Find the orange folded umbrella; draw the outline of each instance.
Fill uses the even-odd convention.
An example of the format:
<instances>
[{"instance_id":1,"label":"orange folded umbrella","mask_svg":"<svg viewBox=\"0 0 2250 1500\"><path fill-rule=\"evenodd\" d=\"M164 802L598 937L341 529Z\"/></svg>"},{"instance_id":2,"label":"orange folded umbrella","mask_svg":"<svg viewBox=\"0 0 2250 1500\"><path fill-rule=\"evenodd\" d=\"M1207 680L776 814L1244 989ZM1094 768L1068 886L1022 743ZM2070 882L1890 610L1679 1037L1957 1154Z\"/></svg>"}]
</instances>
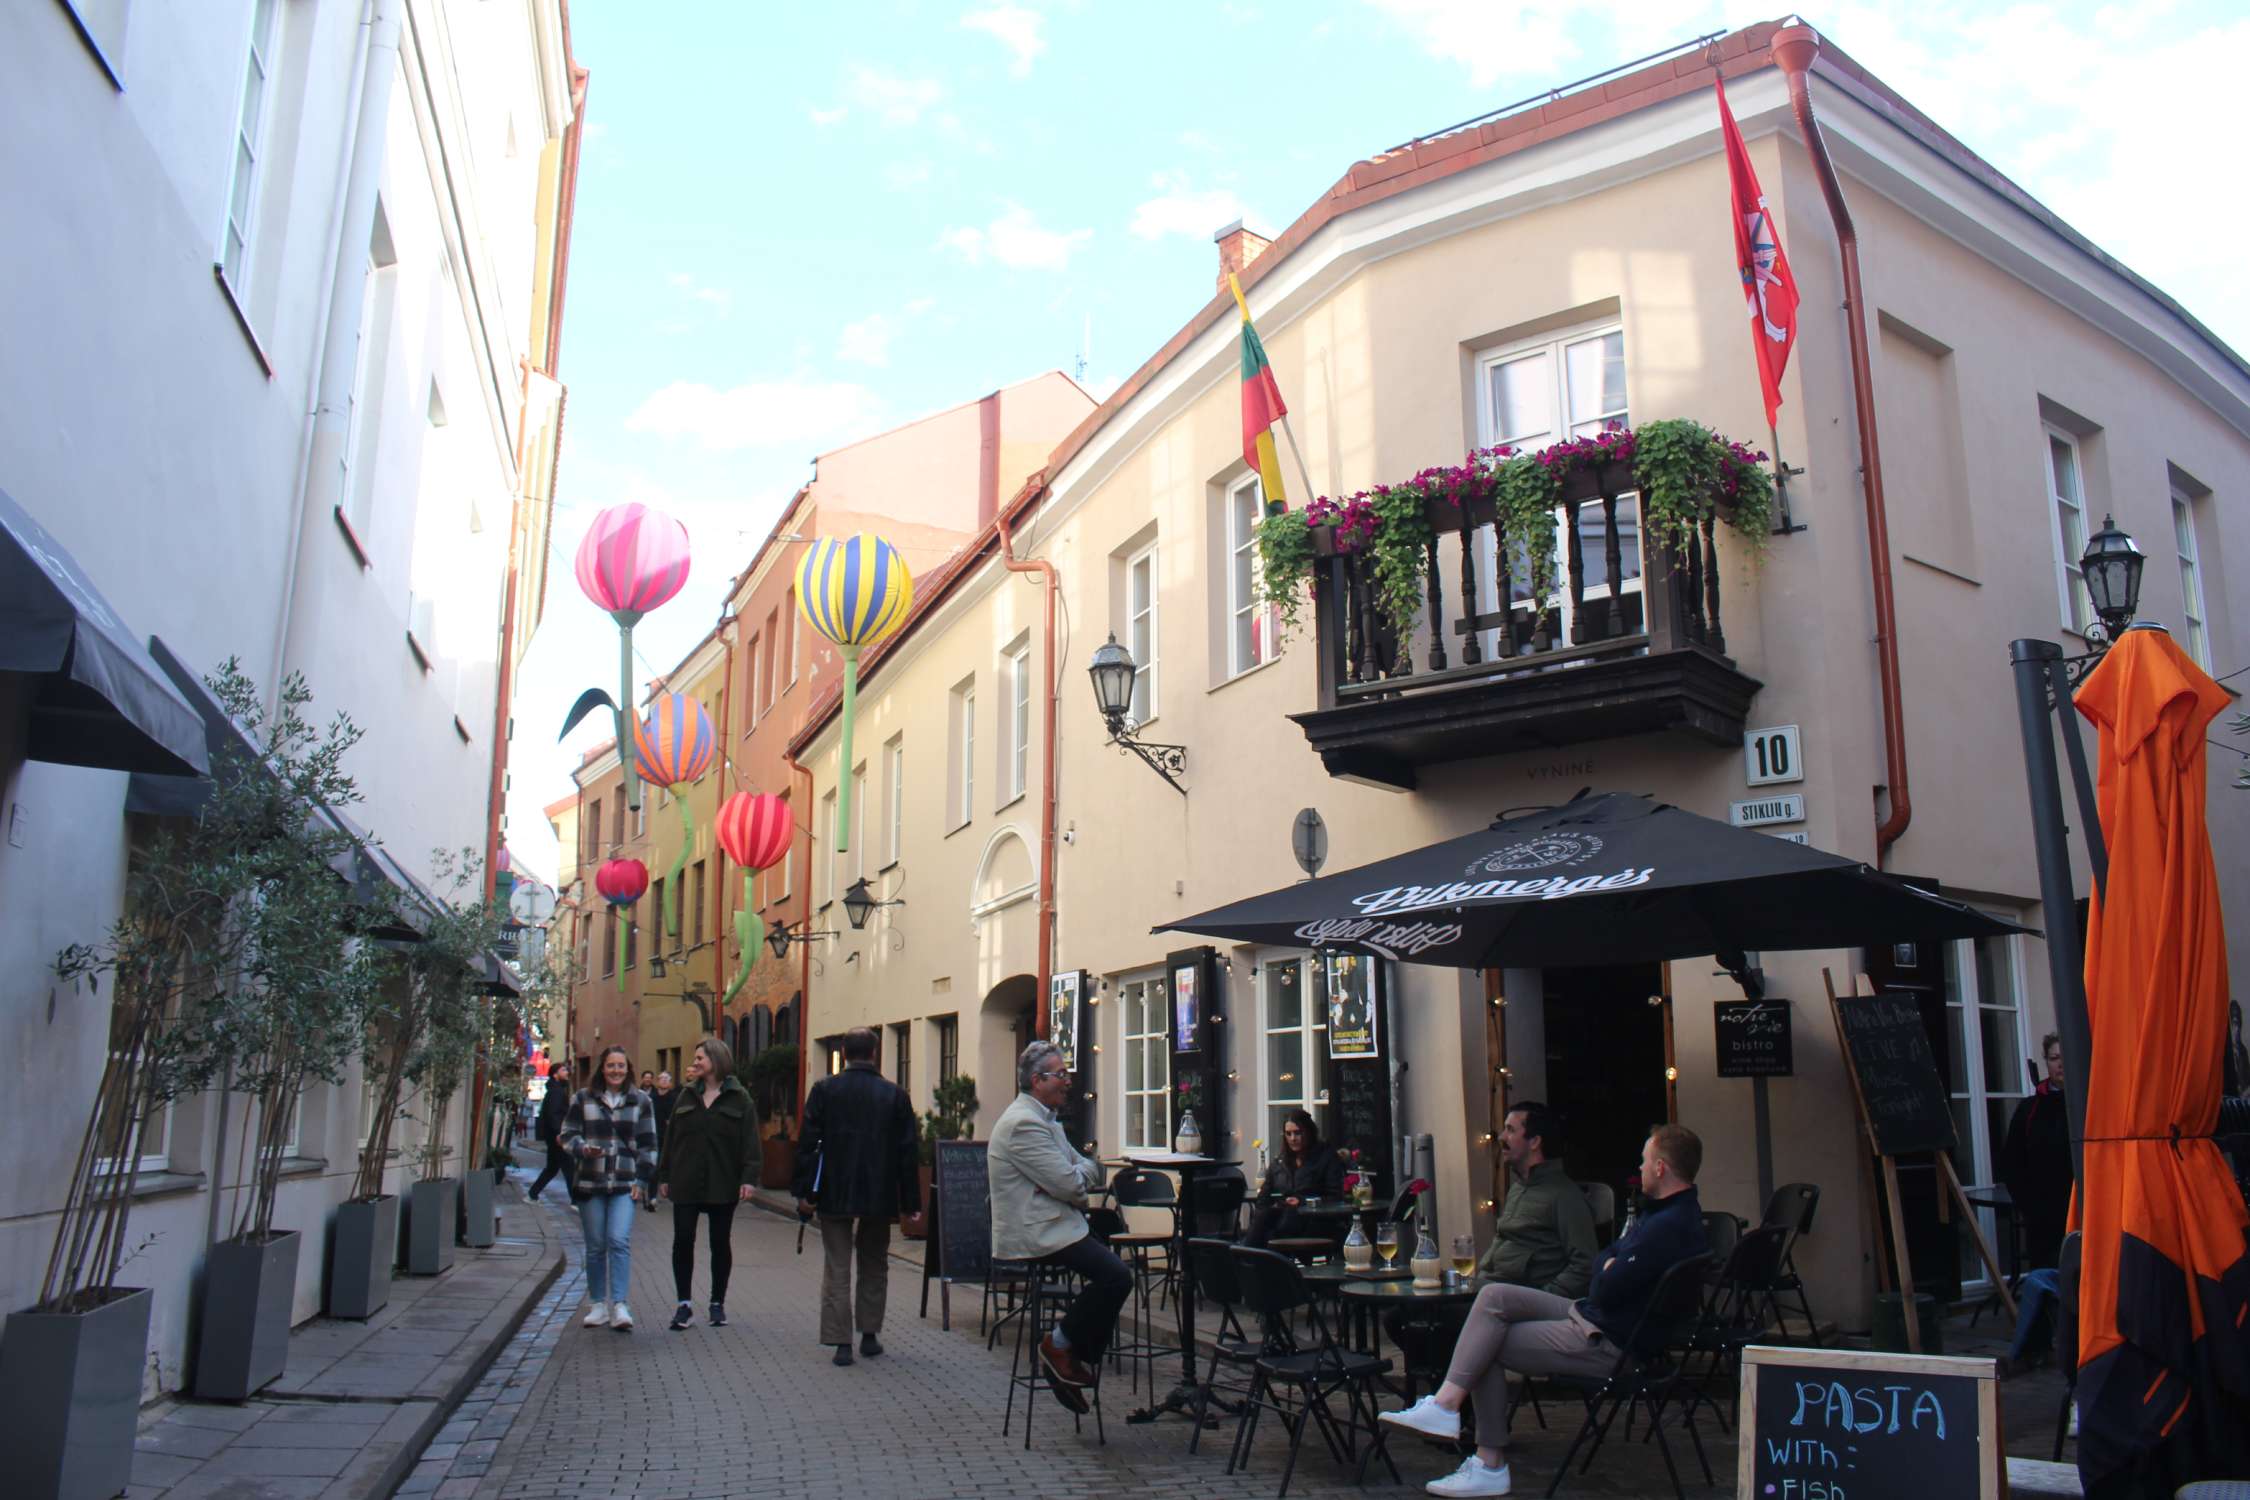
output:
<instances>
[{"instance_id":1,"label":"orange folded umbrella","mask_svg":"<svg viewBox=\"0 0 2250 1500\"><path fill-rule=\"evenodd\" d=\"M2223 922L2206 817L2206 729L2230 701L2228 695L2160 629L2126 631L2076 695L2077 709L2101 729L2097 806L2109 857L2107 891L2093 900L2084 971L2092 1044L2087 1093L2083 1175L2073 1213L2083 1237L2079 1351L2080 1467L2089 1494L2169 1491L2180 1479L2240 1474L2246 1425L2237 1402L2249 1397L2250 1256L2246 1256L2244 1204L2213 1136L2222 1095L2222 1055L2229 997Z\"/></svg>"}]
</instances>

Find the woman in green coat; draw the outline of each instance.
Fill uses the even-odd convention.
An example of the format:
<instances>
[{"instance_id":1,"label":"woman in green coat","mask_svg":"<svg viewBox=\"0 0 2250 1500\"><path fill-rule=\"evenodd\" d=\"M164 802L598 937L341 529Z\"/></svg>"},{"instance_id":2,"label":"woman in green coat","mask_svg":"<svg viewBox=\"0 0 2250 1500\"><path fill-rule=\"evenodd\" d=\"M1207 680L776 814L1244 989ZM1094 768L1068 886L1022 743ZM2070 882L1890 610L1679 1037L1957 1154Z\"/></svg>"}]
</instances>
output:
<instances>
[{"instance_id":1,"label":"woman in green coat","mask_svg":"<svg viewBox=\"0 0 2250 1500\"><path fill-rule=\"evenodd\" d=\"M761 1157L756 1111L748 1092L733 1075L733 1051L716 1037L698 1042L687 1067L687 1085L678 1091L657 1167L659 1190L674 1206L673 1264L678 1302L670 1330L683 1330L691 1325L695 1227L698 1216L707 1216L711 1269L709 1320L713 1328L726 1325L724 1303L731 1266L731 1224L738 1204L750 1202Z\"/></svg>"}]
</instances>

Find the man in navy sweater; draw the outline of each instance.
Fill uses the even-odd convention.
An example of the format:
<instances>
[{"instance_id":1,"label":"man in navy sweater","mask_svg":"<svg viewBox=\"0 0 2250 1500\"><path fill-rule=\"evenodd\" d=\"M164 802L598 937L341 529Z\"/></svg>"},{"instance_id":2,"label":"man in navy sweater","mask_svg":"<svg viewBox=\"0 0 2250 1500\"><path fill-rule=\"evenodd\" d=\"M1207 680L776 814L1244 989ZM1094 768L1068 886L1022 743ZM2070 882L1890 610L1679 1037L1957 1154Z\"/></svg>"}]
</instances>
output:
<instances>
[{"instance_id":1,"label":"man in navy sweater","mask_svg":"<svg viewBox=\"0 0 2250 1500\"><path fill-rule=\"evenodd\" d=\"M1445 1382L1437 1392L1400 1411L1381 1414L1386 1423L1449 1440L1459 1438L1461 1407L1472 1394L1476 1401L1479 1448L1455 1473L1428 1484L1428 1493L1443 1496L1504 1496L1512 1484L1503 1448L1507 1410L1507 1374L1607 1377L1642 1319L1666 1270L1708 1250L1695 1183L1703 1148L1694 1132L1676 1124L1657 1127L1643 1146L1639 1183L1647 1204L1631 1228L1598 1257L1588 1296L1575 1302L1534 1288L1504 1284L1488 1285L1480 1292L1455 1347Z\"/></svg>"}]
</instances>

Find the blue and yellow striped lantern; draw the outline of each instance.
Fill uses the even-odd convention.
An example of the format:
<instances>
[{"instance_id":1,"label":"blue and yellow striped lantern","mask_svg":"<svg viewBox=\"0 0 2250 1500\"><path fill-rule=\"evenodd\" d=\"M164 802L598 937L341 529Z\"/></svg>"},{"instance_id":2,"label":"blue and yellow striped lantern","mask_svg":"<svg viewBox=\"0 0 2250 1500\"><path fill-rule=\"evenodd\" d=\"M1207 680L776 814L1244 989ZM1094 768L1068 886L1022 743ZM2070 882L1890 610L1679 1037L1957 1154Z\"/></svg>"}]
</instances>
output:
<instances>
[{"instance_id":1,"label":"blue and yellow striped lantern","mask_svg":"<svg viewBox=\"0 0 2250 1500\"><path fill-rule=\"evenodd\" d=\"M904 621L912 605L912 579L897 549L871 534L859 533L847 538L814 540L797 567L797 606L811 629L838 646L844 660L844 682L840 711L841 765L852 766L859 649L880 642ZM848 848L852 793L850 777L839 777L836 844L839 854Z\"/></svg>"},{"instance_id":2,"label":"blue and yellow striped lantern","mask_svg":"<svg viewBox=\"0 0 2250 1500\"><path fill-rule=\"evenodd\" d=\"M897 549L873 535L862 533L844 539L818 539L808 549L797 569L797 596L804 618L815 632L846 649L873 645L902 623L912 604L912 579Z\"/></svg>"}]
</instances>

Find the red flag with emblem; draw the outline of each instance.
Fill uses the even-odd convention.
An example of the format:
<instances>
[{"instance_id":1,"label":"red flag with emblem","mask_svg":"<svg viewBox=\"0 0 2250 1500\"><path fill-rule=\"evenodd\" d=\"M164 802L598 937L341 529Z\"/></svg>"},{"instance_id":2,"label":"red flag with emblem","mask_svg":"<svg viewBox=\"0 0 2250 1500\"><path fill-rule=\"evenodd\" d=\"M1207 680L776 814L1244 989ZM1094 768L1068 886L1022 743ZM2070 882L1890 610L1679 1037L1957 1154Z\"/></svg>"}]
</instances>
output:
<instances>
[{"instance_id":1,"label":"red flag with emblem","mask_svg":"<svg viewBox=\"0 0 2250 1500\"><path fill-rule=\"evenodd\" d=\"M1741 135L1729 107L1722 82L1714 80L1731 192L1737 265L1745 295L1769 428L1774 425L1781 402L1780 384L1797 332L1798 291Z\"/></svg>"}]
</instances>

